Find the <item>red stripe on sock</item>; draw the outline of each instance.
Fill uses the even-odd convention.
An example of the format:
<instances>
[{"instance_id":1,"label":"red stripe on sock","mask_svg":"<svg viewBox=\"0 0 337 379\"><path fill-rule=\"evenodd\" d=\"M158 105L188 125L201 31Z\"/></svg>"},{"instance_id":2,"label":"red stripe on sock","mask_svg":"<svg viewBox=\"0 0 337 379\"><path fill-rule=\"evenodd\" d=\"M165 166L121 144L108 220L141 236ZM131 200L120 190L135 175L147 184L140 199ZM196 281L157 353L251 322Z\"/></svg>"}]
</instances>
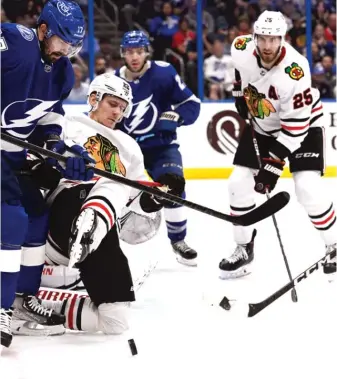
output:
<instances>
[{"instance_id":1,"label":"red stripe on sock","mask_svg":"<svg viewBox=\"0 0 337 379\"><path fill-rule=\"evenodd\" d=\"M334 216L335 215L335 211L333 211L330 216L329 216L325 219L321 221L317 221L317 222L312 221L313 224L318 226L321 225L322 225L329 222Z\"/></svg>"},{"instance_id":2,"label":"red stripe on sock","mask_svg":"<svg viewBox=\"0 0 337 379\"><path fill-rule=\"evenodd\" d=\"M75 330L74 329L74 319L73 321L74 315L74 311L77 298L77 296L74 296L71 300L68 311L68 315L67 320L68 318L68 323L69 329Z\"/></svg>"}]
</instances>

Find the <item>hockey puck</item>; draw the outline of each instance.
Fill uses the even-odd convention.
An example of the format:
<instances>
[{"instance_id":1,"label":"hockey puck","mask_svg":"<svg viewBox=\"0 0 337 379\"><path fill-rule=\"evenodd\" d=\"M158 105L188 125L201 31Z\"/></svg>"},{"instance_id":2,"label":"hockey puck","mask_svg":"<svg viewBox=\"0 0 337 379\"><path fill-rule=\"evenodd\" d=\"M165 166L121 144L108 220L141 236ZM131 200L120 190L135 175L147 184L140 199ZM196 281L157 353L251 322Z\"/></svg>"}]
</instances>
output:
<instances>
[{"instance_id":1,"label":"hockey puck","mask_svg":"<svg viewBox=\"0 0 337 379\"><path fill-rule=\"evenodd\" d=\"M132 355L133 356L138 354L137 348L135 343L134 339L130 339L129 341L128 339L128 342Z\"/></svg>"},{"instance_id":2,"label":"hockey puck","mask_svg":"<svg viewBox=\"0 0 337 379\"><path fill-rule=\"evenodd\" d=\"M224 297L219 304L219 306L226 310L230 310L231 308L231 306L229 300L225 295Z\"/></svg>"}]
</instances>

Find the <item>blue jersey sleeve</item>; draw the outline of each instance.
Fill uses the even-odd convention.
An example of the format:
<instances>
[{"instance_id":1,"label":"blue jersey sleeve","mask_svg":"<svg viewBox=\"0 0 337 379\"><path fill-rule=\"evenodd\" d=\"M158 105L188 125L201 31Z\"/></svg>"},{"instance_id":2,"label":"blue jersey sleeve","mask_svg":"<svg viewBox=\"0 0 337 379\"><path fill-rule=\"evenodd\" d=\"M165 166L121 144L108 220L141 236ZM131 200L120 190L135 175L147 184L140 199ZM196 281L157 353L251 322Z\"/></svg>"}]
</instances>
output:
<instances>
[{"instance_id":1,"label":"blue jersey sleeve","mask_svg":"<svg viewBox=\"0 0 337 379\"><path fill-rule=\"evenodd\" d=\"M20 34L17 28L16 29L14 24L5 23L1 25L0 35L1 69L3 73L14 68L20 64L27 50L25 45L25 41Z\"/></svg>"},{"instance_id":2,"label":"blue jersey sleeve","mask_svg":"<svg viewBox=\"0 0 337 379\"><path fill-rule=\"evenodd\" d=\"M200 112L200 101L192 92L186 85L173 67L170 64L167 68L168 73L167 77L170 77L169 89L166 93L170 93L170 100L174 111L178 113L183 121L182 124L188 125L192 124L196 121L199 116Z\"/></svg>"}]
</instances>

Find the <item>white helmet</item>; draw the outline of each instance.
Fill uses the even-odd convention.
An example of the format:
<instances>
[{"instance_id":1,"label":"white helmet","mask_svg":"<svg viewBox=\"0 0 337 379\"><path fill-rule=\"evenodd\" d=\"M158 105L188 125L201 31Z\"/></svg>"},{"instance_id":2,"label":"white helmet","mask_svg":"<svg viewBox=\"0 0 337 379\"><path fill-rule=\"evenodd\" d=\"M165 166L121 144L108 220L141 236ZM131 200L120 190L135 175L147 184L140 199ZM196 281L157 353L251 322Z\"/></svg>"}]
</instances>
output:
<instances>
[{"instance_id":1,"label":"white helmet","mask_svg":"<svg viewBox=\"0 0 337 379\"><path fill-rule=\"evenodd\" d=\"M87 101L90 106L89 98L92 93L96 92L97 103L102 100L104 94L106 94L118 97L127 102L127 106L122 116L127 118L130 116L132 109L132 90L130 85L126 81L119 77L111 73L105 73L95 77L93 81L90 84L88 94L88 99ZM98 103L96 106L92 107L91 111L94 111L97 107Z\"/></svg>"},{"instance_id":2,"label":"white helmet","mask_svg":"<svg viewBox=\"0 0 337 379\"><path fill-rule=\"evenodd\" d=\"M258 18L254 25L254 40L257 35L263 35L278 36L282 37L282 41L283 41L287 31L287 24L285 18L281 12L269 11L264 11Z\"/></svg>"}]
</instances>

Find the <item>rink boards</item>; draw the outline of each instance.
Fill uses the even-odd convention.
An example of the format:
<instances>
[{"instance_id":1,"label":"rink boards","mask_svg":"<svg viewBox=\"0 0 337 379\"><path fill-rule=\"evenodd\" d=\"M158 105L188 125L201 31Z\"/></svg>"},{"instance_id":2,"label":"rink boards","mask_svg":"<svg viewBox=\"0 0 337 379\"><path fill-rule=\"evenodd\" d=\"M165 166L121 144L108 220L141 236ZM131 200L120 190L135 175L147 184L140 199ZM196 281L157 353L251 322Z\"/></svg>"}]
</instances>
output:
<instances>
[{"instance_id":1,"label":"rink boards","mask_svg":"<svg viewBox=\"0 0 337 379\"><path fill-rule=\"evenodd\" d=\"M201 113L199 119L195 124L178 128L178 138L182 154L185 174L187 179L224 179L229 177L233 169L232 162L237 145L241 130L244 126L244 122L235 111L234 103L230 102L218 103L203 103L201 107ZM324 110L324 123L326 138L326 177L337 177L337 102L323 102ZM88 105L65 105L65 112L71 114L88 110ZM286 168L283 173L283 177L291 177L290 171Z\"/></svg>"}]
</instances>

